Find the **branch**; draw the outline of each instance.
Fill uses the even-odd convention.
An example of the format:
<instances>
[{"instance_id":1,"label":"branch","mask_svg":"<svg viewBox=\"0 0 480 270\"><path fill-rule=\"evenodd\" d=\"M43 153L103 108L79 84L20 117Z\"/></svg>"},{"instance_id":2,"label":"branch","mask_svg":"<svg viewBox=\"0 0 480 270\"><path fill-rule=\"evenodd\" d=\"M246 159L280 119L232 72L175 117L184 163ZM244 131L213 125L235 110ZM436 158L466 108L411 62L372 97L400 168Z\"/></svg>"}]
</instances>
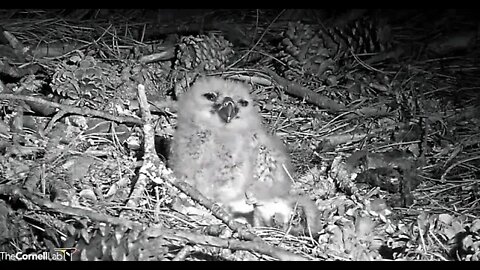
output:
<instances>
[{"instance_id":1,"label":"branch","mask_svg":"<svg viewBox=\"0 0 480 270\"><path fill-rule=\"evenodd\" d=\"M266 67L262 70L271 76L274 81L283 88L285 92L294 96L301 98L310 103L333 112L340 112L345 110L345 106L344 106L329 98L323 95L317 93L294 82L289 81L283 78L278 75L273 71Z\"/></svg>"},{"instance_id":2,"label":"branch","mask_svg":"<svg viewBox=\"0 0 480 270\"><path fill-rule=\"evenodd\" d=\"M22 200L26 204L25 199L39 206L55 212L65 214L82 217L87 217L93 220L104 222L117 225L123 225L128 227L132 227L140 225L140 224L132 221L103 214L87 209L80 208L68 206L58 203L52 202L48 199L43 198L36 194L21 188L16 187L9 185L0 185L0 194L10 196L14 198L18 198Z\"/></svg>"},{"instance_id":3,"label":"branch","mask_svg":"<svg viewBox=\"0 0 480 270\"><path fill-rule=\"evenodd\" d=\"M154 132L154 127L152 121L152 116L149 109L148 99L146 98L145 87L139 83L137 90L138 99L142 117L144 137L144 154L143 163L139 171L139 175L132 192L126 205L127 208L133 208L137 207L139 201L148 183L148 179L154 179L158 177L157 174L156 165L161 161L155 151ZM125 216L123 210L120 216Z\"/></svg>"},{"instance_id":4,"label":"branch","mask_svg":"<svg viewBox=\"0 0 480 270\"><path fill-rule=\"evenodd\" d=\"M466 163L475 160L480 159L480 156L475 156L473 157L467 158L463 160L461 160L455 163L446 169L444 173L442 175L440 179L441 184L446 182L446 177L451 170L460 165L464 163Z\"/></svg>"},{"instance_id":5,"label":"branch","mask_svg":"<svg viewBox=\"0 0 480 270\"><path fill-rule=\"evenodd\" d=\"M0 93L0 100L5 99L21 100L24 101L37 103L46 106L57 108L71 114L84 115L84 116L97 117L113 121L119 123L130 123L142 125L142 121L136 117L126 116L116 116L106 113L102 111L95 110L88 108L81 108L69 105L61 104L54 102L45 100L37 97L31 96L20 95L10 94L4 94Z\"/></svg>"},{"instance_id":6,"label":"branch","mask_svg":"<svg viewBox=\"0 0 480 270\"><path fill-rule=\"evenodd\" d=\"M154 227L146 229L145 234L149 237L162 237L179 241L184 242L187 244L195 244L235 250L244 250L264 254L283 261L304 261L308 258L293 253L280 248L271 246L263 241L245 241L233 239L225 239L212 236L195 234L191 232L159 228L152 228Z\"/></svg>"}]
</instances>

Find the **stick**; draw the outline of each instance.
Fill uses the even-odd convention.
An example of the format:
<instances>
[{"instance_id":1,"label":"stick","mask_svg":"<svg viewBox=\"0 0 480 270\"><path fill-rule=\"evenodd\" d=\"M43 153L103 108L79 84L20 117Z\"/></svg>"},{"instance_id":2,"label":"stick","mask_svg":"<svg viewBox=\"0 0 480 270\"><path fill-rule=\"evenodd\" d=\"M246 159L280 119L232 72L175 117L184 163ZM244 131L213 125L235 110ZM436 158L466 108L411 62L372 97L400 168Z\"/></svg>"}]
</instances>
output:
<instances>
[{"instance_id":1,"label":"stick","mask_svg":"<svg viewBox=\"0 0 480 270\"><path fill-rule=\"evenodd\" d=\"M126 208L136 208L141 197L150 179L157 178L156 164L160 162L159 156L155 154L154 127L152 123L152 116L149 109L149 105L146 97L145 88L143 85L139 84L137 90L138 99L142 117L144 137L144 161L139 171L139 175L129 199L126 204ZM120 216L123 217L125 212L122 211Z\"/></svg>"},{"instance_id":2,"label":"stick","mask_svg":"<svg viewBox=\"0 0 480 270\"><path fill-rule=\"evenodd\" d=\"M283 78L278 75L273 71L266 67L262 70L271 76L274 81L283 88L285 92L294 96L301 98L310 103L333 112L340 112L345 110L345 106L344 106L329 98L323 95L319 94L296 83Z\"/></svg>"},{"instance_id":3,"label":"stick","mask_svg":"<svg viewBox=\"0 0 480 270\"><path fill-rule=\"evenodd\" d=\"M446 177L450 171L459 165L464 164L462 163L467 163L467 162L475 160L480 159L480 156L475 156L473 157L467 158L463 160L461 160L455 163L446 169L446 170L442 175L440 179L441 184L446 182Z\"/></svg>"},{"instance_id":4,"label":"stick","mask_svg":"<svg viewBox=\"0 0 480 270\"><path fill-rule=\"evenodd\" d=\"M117 225L121 225L129 227L133 227L141 224L121 218L114 217L99 213L91 210L68 206L58 203L52 202L49 200L41 197L36 194L20 188L9 185L0 185L0 194L7 195L14 197L18 197L22 199L25 199L39 206L55 212L76 216L83 217L87 217L93 220L104 222Z\"/></svg>"},{"instance_id":5,"label":"stick","mask_svg":"<svg viewBox=\"0 0 480 270\"><path fill-rule=\"evenodd\" d=\"M141 120L135 117L127 116L116 116L106 113L102 111L95 110L88 108L81 108L69 105L61 104L54 102L48 101L37 97L31 96L20 95L10 94L0 94L0 100L4 99L8 99L19 100L38 103L42 105L57 108L71 114L84 115L84 116L97 117L116 122L123 123L142 124Z\"/></svg>"},{"instance_id":6,"label":"stick","mask_svg":"<svg viewBox=\"0 0 480 270\"><path fill-rule=\"evenodd\" d=\"M191 232L151 227L146 230L145 232L148 237L163 237L168 239L172 239L190 244L195 244L235 250L245 250L267 255L283 261L304 261L308 258L290 252L277 247L273 247L262 241L244 241L233 239L225 239L217 237L192 233Z\"/></svg>"}]
</instances>

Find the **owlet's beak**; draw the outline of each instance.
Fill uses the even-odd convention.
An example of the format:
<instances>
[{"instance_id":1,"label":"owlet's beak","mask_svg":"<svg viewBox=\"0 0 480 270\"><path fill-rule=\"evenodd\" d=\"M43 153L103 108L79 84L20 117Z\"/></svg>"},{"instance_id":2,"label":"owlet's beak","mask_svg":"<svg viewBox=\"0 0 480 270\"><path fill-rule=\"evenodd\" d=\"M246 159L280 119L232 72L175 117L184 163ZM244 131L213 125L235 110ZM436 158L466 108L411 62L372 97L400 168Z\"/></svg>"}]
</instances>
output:
<instances>
[{"instance_id":1,"label":"owlet's beak","mask_svg":"<svg viewBox=\"0 0 480 270\"><path fill-rule=\"evenodd\" d=\"M217 112L221 119L227 123L231 123L229 122L236 116L238 112L238 108L232 98L228 97L225 97L217 111Z\"/></svg>"}]
</instances>

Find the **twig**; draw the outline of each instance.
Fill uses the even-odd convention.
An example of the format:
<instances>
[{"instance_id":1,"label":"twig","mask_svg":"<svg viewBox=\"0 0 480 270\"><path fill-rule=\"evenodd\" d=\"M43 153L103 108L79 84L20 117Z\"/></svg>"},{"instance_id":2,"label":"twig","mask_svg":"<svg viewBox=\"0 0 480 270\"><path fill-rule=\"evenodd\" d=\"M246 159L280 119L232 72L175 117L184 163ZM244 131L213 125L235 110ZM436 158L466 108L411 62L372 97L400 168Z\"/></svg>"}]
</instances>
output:
<instances>
[{"instance_id":1,"label":"twig","mask_svg":"<svg viewBox=\"0 0 480 270\"><path fill-rule=\"evenodd\" d=\"M282 86L285 91L286 92L294 96L299 97L310 103L333 112L340 112L345 110L345 106L344 106L325 96L319 94L296 83L287 80L281 77L271 70L266 67L262 70L272 77L275 82L279 85Z\"/></svg>"},{"instance_id":2,"label":"twig","mask_svg":"<svg viewBox=\"0 0 480 270\"><path fill-rule=\"evenodd\" d=\"M154 229L150 228L144 232L150 236L161 236L165 238L180 240L192 244L197 244L237 250L245 250L252 251L268 255L281 260L306 260L306 258L276 247L271 246L262 241L252 241L254 242L235 240L231 239L229 240L211 236L201 235L189 232L165 229ZM83 217L87 217L93 220L116 225L121 225L132 228L140 226L140 224L123 218L119 218L106 215L90 210L67 206L57 203L52 202L26 190L16 187L8 185L2 185L0 188L0 194L15 197L21 197L37 205L59 213Z\"/></svg>"},{"instance_id":3,"label":"twig","mask_svg":"<svg viewBox=\"0 0 480 270\"><path fill-rule=\"evenodd\" d=\"M352 48L350 52L351 53L355 60L362 66L368 70L373 71L374 71L385 74L385 72L381 70L376 69L369 65L358 57L354 52Z\"/></svg>"},{"instance_id":4,"label":"twig","mask_svg":"<svg viewBox=\"0 0 480 270\"><path fill-rule=\"evenodd\" d=\"M33 74L37 72L38 68L39 68L38 65L29 65L28 68L22 68L14 66L8 63L1 60L0 61L0 73L9 75L10 76L14 78L21 78L28 74L33 73Z\"/></svg>"},{"instance_id":5,"label":"twig","mask_svg":"<svg viewBox=\"0 0 480 270\"><path fill-rule=\"evenodd\" d=\"M91 210L68 206L45 199L36 194L20 188L8 185L2 185L0 188L0 194L6 195L14 197L19 197L27 200L41 207L43 207L55 212L60 213L82 217L87 217L93 220L104 222L117 225L123 225L129 227L133 227L141 224L121 218L114 217L96 212Z\"/></svg>"},{"instance_id":6,"label":"twig","mask_svg":"<svg viewBox=\"0 0 480 270\"><path fill-rule=\"evenodd\" d=\"M445 179L447 175L452 169L461 164L464 163L474 160L480 159L480 156L475 156L470 158L469 158L459 161L452 165L448 168L447 169L442 175L440 179L441 184L446 182L446 179Z\"/></svg>"},{"instance_id":7,"label":"twig","mask_svg":"<svg viewBox=\"0 0 480 270\"><path fill-rule=\"evenodd\" d=\"M221 207L210 200L204 196L196 189L187 183L183 181L174 180L176 181L171 184L192 198L193 200L211 211L214 216L219 219L228 226L231 230L238 232L240 239L256 240L260 240L260 238L247 230L246 226L232 219L228 212L227 212Z\"/></svg>"},{"instance_id":8,"label":"twig","mask_svg":"<svg viewBox=\"0 0 480 270\"><path fill-rule=\"evenodd\" d=\"M191 244L194 244L210 246L235 250L244 250L256 252L263 254L285 261L303 261L308 260L304 257L276 247L271 246L262 241L244 241L233 239L224 239L217 237L205 235L201 235L185 231L154 228L153 227L146 229L145 234L149 237L161 237L173 239Z\"/></svg>"},{"instance_id":9,"label":"twig","mask_svg":"<svg viewBox=\"0 0 480 270\"><path fill-rule=\"evenodd\" d=\"M251 53L261 41L275 21L277 21L286 10L284 9L277 15L267 27L256 43L254 44L252 48L251 48L240 58L232 64L226 68L227 70L233 67L241 61Z\"/></svg>"},{"instance_id":10,"label":"twig","mask_svg":"<svg viewBox=\"0 0 480 270\"><path fill-rule=\"evenodd\" d=\"M418 230L419 228L419 233L422 244L422 249L425 254L427 253L426 248L425 239L424 241L424 236L423 236L424 234L420 224L420 221L417 220Z\"/></svg>"},{"instance_id":11,"label":"twig","mask_svg":"<svg viewBox=\"0 0 480 270\"><path fill-rule=\"evenodd\" d=\"M184 261L187 256L191 254L192 248L190 245L186 245L181 249L173 259L172 261Z\"/></svg>"},{"instance_id":12,"label":"twig","mask_svg":"<svg viewBox=\"0 0 480 270\"><path fill-rule=\"evenodd\" d=\"M56 113L48 123L45 129L44 130L44 134L48 134L53 128L56 122L60 119L67 114L67 112L63 110L60 110L60 111Z\"/></svg>"},{"instance_id":13,"label":"twig","mask_svg":"<svg viewBox=\"0 0 480 270\"><path fill-rule=\"evenodd\" d=\"M234 74L236 75L231 75L227 77L230 79L242 81L247 83L251 83L258 84L264 86L272 86L272 82L269 80L268 79L257 76L244 75L238 74Z\"/></svg>"},{"instance_id":14,"label":"twig","mask_svg":"<svg viewBox=\"0 0 480 270\"><path fill-rule=\"evenodd\" d=\"M145 88L143 85L139 84L137 89L137 93L143 122L144 142L144 160L142 166L139 171L139 175L129 199L126 204L126 207L131 208L137 207L139 201L148 183L148 179L154 178L157 173L155 164L159 164L160 160L158 156L155 152L154 131L154 127L152 123L152 116L149 109L149 104L146 97ZM123 216L125 212L122 211L121 216Z\"/></svg>"},{"instance_id":15,"label":"twig","mask_svg":"<svg viewBox=\"0 0 480 270\"><path fill-rule=\"evenodd\" d=\"M125 123L142 124L141 120L135 117L127 116L116 116L106 113L102 111L95 110L88 108L81 108L69 105L61 104L54 102L48 101L37 97L31 96L20 95L10 94L0 94L0 100L5 99L21 100L23 101L34 102L46 106L57 108L61 110L65 111L70 114L85 115L83 116L97 117L116 122L121 123Z\"/></svg>"},{"instance_id":16,"label":"twig","mask_svg":"<svg viewBox=\"0 0 480 270\"><path fill-rule=\"evenodd\" d=\"M139 62L141 63L145 63L145 64L154 62L159 61L163 61L173 59L175 56L175 50L174 52L175 47L173 46L169 47L171 48L166 48L164 51L147 55L140 57Z\"/></svg>"},{"instance_id":17,"label":"twig","mask_svg":"<svg viewBox=\"0 0 480 270\"><path fill-rule=\"evenodd\" d=\"M428 232L443 249L447 254L449 251L450 250L445 247L445 246L438 238L430 229Z\"/></svg>"}]
</instances>

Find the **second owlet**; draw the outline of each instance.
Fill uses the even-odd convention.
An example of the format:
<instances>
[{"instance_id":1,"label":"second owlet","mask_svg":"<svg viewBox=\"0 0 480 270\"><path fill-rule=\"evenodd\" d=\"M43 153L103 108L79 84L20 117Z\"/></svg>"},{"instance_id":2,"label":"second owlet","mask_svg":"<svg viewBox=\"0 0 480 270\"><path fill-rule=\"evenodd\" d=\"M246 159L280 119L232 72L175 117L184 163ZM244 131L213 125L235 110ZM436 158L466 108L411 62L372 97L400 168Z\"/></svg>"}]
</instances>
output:
<instances>
[{"instance_id":1,"label":"second owlet","mask_svg":"<svg viewBox=\"0 0 480 270\"><path fill-rule=\"evenodd\" d=\"M276 137L268 134L262 125L262 119L254 105L249 93L249 87L243 83L212 77L199 79L179 100L178 109L177 128L174 134L170 164L177 178L187 182L208 198L220 204L235 217L242 217L255 226L275 226L285 229L294 213L295 206L299 205L303 208L309 228L312 232L318 228L316 208L313 202L304 197L294 194L291 187L291 179L287 173L292 171L289 157L281 141Z\"/></svg>"}]
</instances>

